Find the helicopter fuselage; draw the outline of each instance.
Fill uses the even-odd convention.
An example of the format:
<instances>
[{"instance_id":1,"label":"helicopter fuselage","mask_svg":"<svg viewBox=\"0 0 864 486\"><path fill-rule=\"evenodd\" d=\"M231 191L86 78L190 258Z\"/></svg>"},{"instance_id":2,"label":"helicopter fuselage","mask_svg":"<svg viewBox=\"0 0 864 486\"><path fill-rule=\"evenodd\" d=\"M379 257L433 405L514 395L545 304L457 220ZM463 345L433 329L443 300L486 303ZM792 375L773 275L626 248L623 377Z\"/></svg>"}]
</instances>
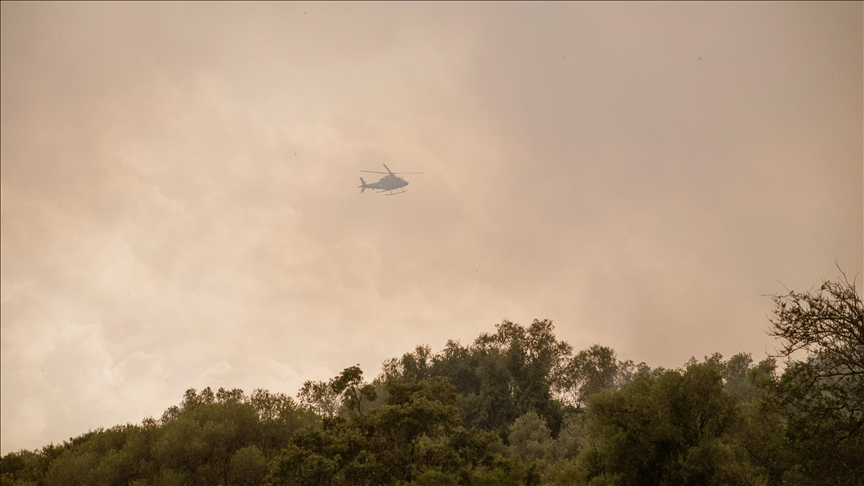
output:
<instances>
[{"instance_id":1,"label":"helicopter fuselage","mask_svg":"<svg viewBox=\"0 0 864 486\"><path fill-rule=\"evenodd\" d=\"M390 191L402 188L410 184L402 178L394 175L386 175L377 182L371 183L367 183L361 179L362 184L361 188L366 189L371 189L385 191Z\"/></svg>"},{"instance_id":2,"label":"helicopter fuselage","mask_svg":"<svg viewBox=\"0 0 864 486\"><path fill-rule=\"evenodd\" d=\"M379 186L380 189L385 190L393 190L401 188L407 186L409 183L402 178L394 175L387 175L380 179L375 185Z\"/></svg>"},{"instance_id":3,"label":"helicopter fuselage","mask_svg":"<svg viewBox=\"0 0 864 486\"><path fill-rule=\"evenodd\" d=\"M379 192L387 192L387 195L400 194L405 192L403 188L409 184L408 182L398 175L390 170L384 163L383 165L387 171L386 173L377 171L361 170L360 172L374 173L379 174L386 174L378 182L368 183L360 176L361 184L361 193L368 189L376 190ZM419 172L414 172L412 173L400 173L403 174L423 174ZM394 193L393 191L397 190L402 189L400 192Z\"/></svg>"}]
</instances>

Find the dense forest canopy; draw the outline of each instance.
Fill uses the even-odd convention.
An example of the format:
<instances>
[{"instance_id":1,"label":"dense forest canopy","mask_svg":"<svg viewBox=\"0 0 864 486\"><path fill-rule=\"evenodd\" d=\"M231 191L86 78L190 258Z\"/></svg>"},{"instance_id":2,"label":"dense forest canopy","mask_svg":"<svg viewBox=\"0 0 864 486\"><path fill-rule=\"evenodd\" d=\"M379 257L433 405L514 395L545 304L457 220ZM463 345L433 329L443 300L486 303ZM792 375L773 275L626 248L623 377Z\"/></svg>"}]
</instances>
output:
<instances>
[{"instance_id":1,"label":"dense forest canopy","mask_svg":"<svg viewBox=\"0 0 864 486\"><path fill-rule=\"evenodd\" d=\"M324 382L306 382L295 398L262 390L188 390L179 405L168 408L161 418L96 430L38 450L9 453L0 460L1 485L261 485L540 485L863 485L864 473L864 307L856 289L846 278L825 282L816 290L773 296L775 307L768 332L782 341L780 353L757 362L746 352L728 358L715 354L670 370L619 359L613 350L598 344L577 352L555 336L552 321L538 319L526 327L506 320L468 345L452 341L436 354L426 345L384 363L382 373L369 382L357 365Z\"/></svg>"}]
</instances>

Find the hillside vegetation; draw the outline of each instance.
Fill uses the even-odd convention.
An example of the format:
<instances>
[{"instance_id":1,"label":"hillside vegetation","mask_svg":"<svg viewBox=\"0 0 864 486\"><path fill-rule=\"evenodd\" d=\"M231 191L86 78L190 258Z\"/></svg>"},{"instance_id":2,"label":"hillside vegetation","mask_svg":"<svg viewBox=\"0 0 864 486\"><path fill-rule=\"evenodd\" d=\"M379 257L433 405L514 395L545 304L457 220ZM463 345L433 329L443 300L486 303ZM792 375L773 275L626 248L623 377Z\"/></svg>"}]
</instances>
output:
<instances>
[{"instance_id":1,"label":"hillside vegetation","mask_svg":"<svg viewBox=\"0 0 864 486\"><path fill-rule=\"evenodd\" d=\"M262 390L188 390L179 405L170 407L160 418L91 431L58 445L6 454L0 461L2 485L535 485L864 485L864 307L856 288L844 278L813 290L775 296L769 332L783 343L779 355L755 362L748 353L692 359L678 369L663 369L619 359L611 348L598 345L577 352L555 336L552 322L539 319L524 327L506 320L467 346L452 341L436 354L426 345L384 363L382 373L369 381L355 365L326 382L306 382L295 398Z\"/></svg>"}]
</instances>

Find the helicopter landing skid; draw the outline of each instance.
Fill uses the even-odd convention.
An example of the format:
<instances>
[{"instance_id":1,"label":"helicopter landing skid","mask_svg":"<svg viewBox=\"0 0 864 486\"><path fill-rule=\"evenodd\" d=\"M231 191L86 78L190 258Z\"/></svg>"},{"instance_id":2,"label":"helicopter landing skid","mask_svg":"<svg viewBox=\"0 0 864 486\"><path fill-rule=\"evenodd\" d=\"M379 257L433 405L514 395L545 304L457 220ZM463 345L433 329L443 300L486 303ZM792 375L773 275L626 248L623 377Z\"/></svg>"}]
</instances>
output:
<instances>
[{"instance_id":1,"label":"helicopter landing skid","mask_svg":"<svg viewBox=\"0 0 864 486\"><path fill-rule=\"evenodd\" d=\"M391 191L385 194L385 196L389 196L401 194L405 193L404 188L402 191L398 192L393 192Z\"/></svg>"}]
</instances>

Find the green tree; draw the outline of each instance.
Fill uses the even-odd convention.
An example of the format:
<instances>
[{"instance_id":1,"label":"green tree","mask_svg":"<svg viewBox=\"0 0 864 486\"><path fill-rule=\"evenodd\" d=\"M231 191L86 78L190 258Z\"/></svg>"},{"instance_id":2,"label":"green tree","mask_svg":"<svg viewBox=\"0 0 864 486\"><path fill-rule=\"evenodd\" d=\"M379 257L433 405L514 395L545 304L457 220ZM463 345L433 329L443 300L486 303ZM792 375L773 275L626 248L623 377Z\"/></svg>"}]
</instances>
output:
<instances>
[{"instance_id":1,"label":"green tree","mask_svg":"<svg viewBox=\"0 0 864 486\"><path fill-rule=\"evenodd\" d=\"M775 358L769 357L754 365L751 353L739 353L724 361L722 354L715 353L709 357L705 357L704 362L715 365L721 375L726 391L743 399L748 402L752 402L766 394L770 385L774 378L774 372L776 368ZM692 357L687 365L692 365L698 362Z\"/></svg>"},{"instance_id":2,"label":"green tree","mask_svg":"<svg viewBox=\"0 0 864 486\"><path fill-rule=\"evenodd\" d=\"M496 333L482 333L471 345L464 347L450 340L440 353L432 355L428 347L418 347L415 351L385 364L385 375L422 379L445 377L453 385L458 397L457 403L464 425L498 433L502 438L507 436L509 426L515 419L531 410L536 411L547 423L553 435L557 434L563 415L563 404L553 398L553 390L558 388L557 381L573 349L568 343L556 339L552 322L548 320L535 320L527 328L506 320L496 326Z\"/></svg>"},{"instance_id":3,"label":"green tree","mask_svg":"<svg viewBox=\"0 0 864 486\"><path fill-rule=\"evenodd\" d=\"M795 451L802 474L813 484L864 484L864 397L864 304L854 284L843 275L838 281L824 281L818 289L805 292L790 291L786 294L771 296L775 304L769 334L783 340L778 356L786 359L786 368L772 392L788 421L787 433ZM807 353L803 359L794 359L799 352Z\"/></svg>"},{"instance_id":4,"label":"green tree","mask_svg":"<svg viewBox=\"0 0 864 486\"><path fill-rule=\"evenodd\" d=\"M99 457L91 451L70 449L53 461L46 476L47 483L51 485L62 486L67 485L71 486L95 484L95 470L99 461Z\"/></svg>"},{"instance_id":5,"label":"green tree","mask_svg":"<svg viewBox=\"0 0 864 486\"><path fill-rule=\"evenodd\" d=\"M629 380L636 368L631 361L618 361L615 351L610 348L598 345L594 345L587 349L579 352L569 360L557 379L556 383L561 399L568 403L579 406L585 406L588 397L601 391L614 388Z\"/></svg>"},{"instance_id":6,"label":"green tree","mask_svg":"<svg viewBox=\"0 0 864 486\"><path fill-rule=\"evenodd\" d=\"M300 402L303 407L319 415L331 418L335 417L339 413L341 406L341 399L340 394L335 391L330 383L322 381L305 381L297 396Z\"/></svg>"},{"instance_id":7,"label":"green tree","mask_svg":"<svg viewBox=\"0 0 864 486\"><path fill-rule=\"evenodd\" d=\"M37 461L37 454L27 450L18 451L10 453L0 458L0 477L3 481L3 486L7 484L13 484L18 481L33 480L31 466Z\"/></svg>"},{"instance_id":8,"label":"green tree","mask_svg":"<svg viewBox=\"0 0 864 486\"><path fill-rule=\"evenodd\" d=\"M756 470L740 463L746 459L744 452L733 444L731 433L739 421L738 399L724 391L720 371L712 363L692 364L683 372L667 371L657 376L641 372L618 390L610 390L591 396L586 412L587 444L579 454L580 471L573 476L587 483L634 485L688 484L697 485L722 484L758 484L759 478Z\"/></svg>"},{"instance_id":9,"label":"green tree","mask_svg":"<svg viewBox=\"0 0 864 486\"><path fill-rule=\"evenodd\" d=\"M514 455L529 463L552 459L555 452L555 443L545 422L532 410L517 419L510 427L508 438L510 449Z\"/></svg>"},{"instance_id":10,"label":"green tree","mask_svg":"<svg viewBox=\"0 0 864 486\"><path fill-rule=\"evenodd\" d=\"M347 368L337 377L331 381L330 385L334 392L338 394L342 397L342 405L349 410L356 410L359 414L363 413L362 406L364 401L374 401L377 397L377 392L375 386L371 384L366 384L363 379L363 374L358 365Z\"/></svg>"},{"instance_id":11,"label":"green tree","mask_svg":"<svg viewBox=\"0 0 864 486\"><path fill-rule=\"evenodd\" d=\"M365 447L366 441L360 431L344 418L326 418L318 425L302 430L292 438L291 442L271 463L266 483L273 485L330 485L338 474L343 474L346 467L356 460Z\"/></svg>"},{"instance_id":12,"label":"green tree","mask_svg":"<svg viewBox=\"0 0 864 486\"><path fill-rule=\"evenodd\" d=\"M163 418L162 432L152 447L152 454L161 469L171 469L173 476L181 477L186 484L227 484L231 458L237 450L255 443L258 438L259 420L257 412L248 402L242 391L237 389L227 390L221 388L214 394L208 387L197 394L193 388L187 391L181 407L169 410Z\"/></svg>"},{"instance_id":13,"label":"green tree","mask_svg":"<svg viewBox=\"0 0 864 486\"><path fill-rule=\"evenodd\" d=\"M338 376L333 378L326 382L320 382L306 381L298 394L301 403L305 408L323 416L333 418L343 410L352 411L362 414L363 403L377 400L377 391L374 385L365 383L363 379L363 372L357 365L347 368Z\"/></svg>"},{"instance_id":14,"label":"green tree","mask_svg":"<svg viewBox=\"0 0 864 486\"><path fill-rule=\"evenodd\" d=\"M281 393L273 393L260 389L255 389L247 401L258 415L259 427L257 434L256 443L262 451L278 451L288 443L293 435L299 430L308 426L315 420L308 411L299 406L291 397Z\"/></svg>"},{"instance_id":15,"label":"green tree","mask_svg":"<svg viewBox=\"0 0 864 486\"><path fill-rule=\"evenodd\" d=\"M260 448L255 445L250 445L237 450L232 456L229 465L228 484L239 486L254 486L261 485L267 473L267 460Z\"/></svg>"}]
</instances>

